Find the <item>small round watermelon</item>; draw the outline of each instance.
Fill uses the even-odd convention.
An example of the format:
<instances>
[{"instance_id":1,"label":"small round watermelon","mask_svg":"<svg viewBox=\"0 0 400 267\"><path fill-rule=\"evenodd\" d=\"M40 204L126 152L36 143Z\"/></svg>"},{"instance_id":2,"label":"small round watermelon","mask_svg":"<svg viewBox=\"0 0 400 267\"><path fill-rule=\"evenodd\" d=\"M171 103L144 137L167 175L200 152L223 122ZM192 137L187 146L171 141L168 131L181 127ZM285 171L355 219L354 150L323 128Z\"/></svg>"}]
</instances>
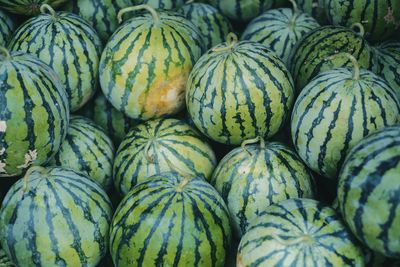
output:
<instances>
[{"instance_id":1,"label":"small round watermelon","mask_svg":"<svg viewBox=\"0 0 400 267\"><path fill-rule=\"evenodd\" d=\"M208 4L202 3L188 2L179 9L179 12L183 13L188 20L198 27L206 43L206 48L209 49L225 41L228 34L232 31L232 27L228 19L223 15L214 7Z\"/></svg>"},{"instance_id":2,"label":"small round watermelon","mask_svg":"<svg viewBox=\"0 0 400 267\"><path fill-rule=\"evenodd\" d=\"M116 109L135 119L146 120L176 114L184 108L186 84L190 72L203 51L203 40L195 25L179 14L166 11L156 11L148 6L138 6L134 8L128 8L120 12L120 17L129 11L144 9L148 10L150 14L139 14L122 25L110 39L102 55L100 67L100 77L101 87L106 97Z\"/></svg>"},{"instance_id":3,"label":"small round watermelon","mask_svg":"<svg viewBox=\"0 0 400 267\"><path fill-rule=\"evenodd\" d=\"M206 266L223 267L231 242L231 232L228 211L224 202L216 190L201 177L183 176L177 173L164 173L153 177L133 188L120 204L115 213L110 231L110 251L115 267L183 266L190 266L197 267Z\"/></svg>"},{"instance_id":4,"label":"small round watermelon","mask_svg":"<svg viewBox=\"0 0 400 267\"><path fill-rule=\"evenodd\" d=\"M400 157L400 126L396 126L384 128L370 135L357 144L349 153L341 171L338 190L338 195L339 207L344 218L351 230L361 242L373 250L390 257L400 257Z\"/></svg>"},{"instance_id":5,"label":"small round watermelon","mask_svg":"<svg viewBox=\"0 0 400 267\"><path fill-rule=\"evenodd\" d=\"M261 43L267 46L279 56L284 62L288 66L289 57L295 45L306 33L319 27L318 22L312 17L306 13L300 12L294 3L294 9L284 8L270 10L264 13L250 22L242 35L241 40L248 40Z\"/></svg>"},{"instance_id":6,"label":"small round watermelon","mask_svg":"<svg viewBox=\"0 0 400 267\"><path fill-rule=\"evenodd\" d=\"M211 183L221 195L225 201L230 211L232 224L238 237L245 233L248 226L251 221L257 218L259 214L266 210L270 205L289 198L314 198L312 178L311 174L298 156L291 150L285 146L279 143L267 143L266 145L262 139L261 144L247 145L234 149L221 160L212 177Z\"/></svg>"},{"instance_id":7,"label":"small round watermelon","mask_svg":"<svg viewBox=\"0 0 400 267\"><path fill-rule=\"evenodd\" d=\"M292 115L291 125L292 139L297 151L301 157L311 169L325 177L336 179L339 171L348 152L353 146L369 134L384 127L397 124L400 114L400 103L394 91L384 79L369 71L360 69L356 59L348 53L340 57L346 57L353 62L353 68L338 68L321 73L306 86L300 94L295 104Z\"/></svg>"},{"instance_id":8,"label":"small round watermelon","mask_svg":"<svg viewBox=\"0 0 400 267\"><path fill-rule=\"evenodd\" d=\"M361 247L341 220L340 215L333 209L317 201L309 199L289 199L276 204L272 205L252 223L240 242L237 258L237 267L258 266L293 266L297 267L310 266L331 266L335 267L348 266L364 267L364 255Z\"/></svg>"},{"instance_id":9,"label":"small round watermelon","mask_svg":"<svg viewBox=\"0 0 400 267\"><path fill-rule=\"evenodd\" d=\"M183 172L197 176L203 176L206 180L210 178L217 163L215 155L212 149L209 145L194 128L185 122L177 119L155 119L138 125L131 130L121 144L116 154L114 165L114 181L116 189L123 195L126 195L136 184L148 179L151 176L164 172L181 170Z\"/></svg>"},{"instance_id":10,"label":"small round watermelon","mask_svg":"<svg viewBox=\"0 0 400 267\"><path fill-rule=\"evenodd\" d=\"M326 14L325 5L325 0L295 0L299 8L316 19L321 25L325 25L329 22Z\"/></svg>"},{"instance_id":11,"label":"small round watermelon","mask_svg":"<svg viewBox=\"0 0 400 267\"><path fill-rule=\"evenodd\" d=\"M92 96L97 88L98 80L98 70L99 58L102 46L99 37L93 28L84 20L75 14L67 12L56 12L45 4L42 8L42 14L27 21L18 29L10 42L9 47L14 51L23 51L34 55L54 69L60 78L68 94L71 111L75 111L84 105Z\"/></svg>"},{"instance_id":12,"label":"small round watermelon","mask_svg":"<svg viewBox=\"0 0 400 267\"><path fill-rule=\"evenodd\" d=\"M156 9L167 10L176 9L182 6L186 1L184 0L130 0L132 1L137 5L142 5L144 4Z\"/></svg>"},{"instance_id":13,"label":"small round watermelon","mask_svg":"<svg viewBox=\"0 0 400 267\"><path fill-rule=\"evenodd\" d=\"M117 12L121 9L132 5L132 0L69 0L66 5L64 9L74 13L80 16L86 20L92 25L99 35L104 44L109 38L118 27Z\"/></svg>"},{"instance_id":14,"label":"small round watermelon","mask_svg":"<svg viewBox=\"0 0 400 267\"><path fill-rule=\"evenodd\" d=\"M245 22L250 20L256 17L266 10L272 7L274 1L268 0L261 0L257 1L251 0L209 0L210 4L211 4L217 8L226 16L231 19L240 21Z\"/></svg>"},{"instance_id":15,"label":"small round watermelon","mask_svg":"<svg viewBox=\"0 0 400 267\"><path fill-rule=\"evenodd\" d=\"M378 70L377 74L386 79L386 80L393 90L394 89L396 91L399 101L400 99L400 41L387 41L375 47L374 61Z\"/></svg>"},{"instance_id":16,"label":"small round watermelon","mask_svg":"<svg viewBox=\"0 0 400 267\"><path fill-rule=\"evenodd\" d=\"M297 90L302 90L318 73L338 67L351 66L351 61L346 56L336 57L332 60L326 60L330 56L341 53L350 53L357 59L361 67L367 69L372 69L373 65L373 58L372 49L361 35L350 29L339 26L325 26L316 29L305 35L298 43L294 49L289 63L291 72L296 85Z\"/></svg>"},{"instance_id":17,"label":"small round watermelon","mask_svg":"<svg viewBox=\"0 0 400 267\"><path fill-rule=\"evenodd\" d=\"M331 24L336 25L340 25L350 27L355 23L363 23L366 31L366 38L373 41L383 41L391 37L400 26L400 1L396 0L381 0L377 1L363 0L344 0L340 1L334 0L325 0L325 5L326 13Z\"/></svg>"},{"instance_id":18,"label":"small round watermelon","mask_svg":"<svg viewBox=\"0 0 400 267\"><path fill-rule=\"evenodd\" d=\"M291 109L294 99L294 88L291 76L283 62L267 46L251 41L244 41L238 42L235 35L231 34L228 42L219 45L210 50L199 59L190 75L187 88L186 99L189 114L194 123L201 132L215 141L230 145L239 145L245 140L255 138L259 136L265 138L273 136L283 125Z\"/></svg>"},{"instance_id":19,"label":"small round watermelon","mask_svg":"<svg viewBox=\"0 0 400 267\"><path fill-rule=\"evenodd\" d=\"M115 109L107 100L101 91L94 96L92 100L87 103L78 113L82 115L91 119L98 125L102 127L109 137L111 137L115 146L118 146L129 131L131 127L135 126L139 122L125 116L123 113Z\"/></svg>"},{"instance_id":20,"label":"small round watermelon","mask_svg":"<svg viewBox=\"0 0 400 267\"><path fill-rule=\"evenodd\" d=\"M78 116L72 116L70 122L66 138L62 144L60 149L50 162L51 165L69 168L81 172L98 183L107 191L111 188L113 181L112 171L114 158L114 147L111 140L106 134L102 128L90 120L86 118Z\"/></svg>"},{"instance_id":21,"label":"small round watermelon","mask_svg":"<svg viewBox=\"0 0 400 267\"><path fill-rule=\"evenodd\" d=\"M74 171L60 168L53 168L31 167L23 179L18 180L8 192L0 210L0 241L8 256L16 266L30 267L45 266L55 266L94 267L106 253L108 248L109 229L112 213L111 203L106 193L99 185L82 174Z\"/></svg>"},{"instance_id":22,"label":"small round watermelon","mask_svg":"<svg viewBox=\"0 0 400 267\"><path fill-rule=\"evenodd\" d=\"M24 15L31 16L39 14L41 6L44 4L48 5L54 8L58 7L67 2L69 0L0 0L0 8L2 8L12 13L15 13L20 15Z\"/></svg>"},{"instance_id":23,"label":"small round watermelon","mask_svg":"<svg viewBox=\"0 0 400 267\"><path fill-rule=\"evenodd\" d=\"M15 29L15 24L13 21L12 17L7 13L1 10L0 11L0 46L5 46L11 37L12 34Z\"/></svg>"},{"instance_id":24,"label":"small round watermelon","mask_svg":"<svg viewBox=\"0 0 400 267\"><path fill-rule=\"evenodd\" d=\"M0 165L0 177L21 175L30 165L39 165L47 163L50 159L59 149L66 135L69 121L69 107L66 93L57 75L51 68L35 57L21 52L12 53L0 46Z\"/></svg>"}]
</instances>

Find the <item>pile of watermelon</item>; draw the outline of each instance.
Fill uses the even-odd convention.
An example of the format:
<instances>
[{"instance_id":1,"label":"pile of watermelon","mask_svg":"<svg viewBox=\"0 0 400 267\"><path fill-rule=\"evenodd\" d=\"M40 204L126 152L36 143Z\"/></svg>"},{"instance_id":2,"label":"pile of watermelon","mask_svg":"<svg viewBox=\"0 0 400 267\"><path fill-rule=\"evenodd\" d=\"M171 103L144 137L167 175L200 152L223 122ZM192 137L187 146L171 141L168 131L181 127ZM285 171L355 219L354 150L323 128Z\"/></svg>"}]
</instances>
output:
<instances>
[{"instance_id":1,"label":"pile of watermelon","mask_svg":"<svg viewBox=\"0 0 400 267\"><path fill-rule=\"evenodd\" d=\"M0 0L0 266L35 267L73 267L200 266L204 267L309 266L400 266L400 1L336 0L70 0Z\"/></svg>"}]
</instances>

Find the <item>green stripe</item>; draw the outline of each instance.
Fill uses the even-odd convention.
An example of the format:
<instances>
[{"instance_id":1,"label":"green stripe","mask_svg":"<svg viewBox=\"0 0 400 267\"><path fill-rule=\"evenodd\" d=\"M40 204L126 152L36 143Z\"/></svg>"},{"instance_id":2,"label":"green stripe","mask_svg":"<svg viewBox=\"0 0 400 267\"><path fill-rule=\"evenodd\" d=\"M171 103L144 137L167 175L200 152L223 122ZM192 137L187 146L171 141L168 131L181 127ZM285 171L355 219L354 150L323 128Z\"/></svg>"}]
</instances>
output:
<instances>
[{"instance_id":1,"label":"green stripe","mask_svg":"<svg viewBox=\"0 0 400 267\"><path fill-rule=\"evenodd\" d=\"M111 203L106 194L98 185L77 172L58 168L51 168L44 170L48 173L44 176L36 170L28 177L27 192L22 194L24 182L21 178L11 189L5 199L0 214L0 219L2 243L11 260L18 266L95 266L107 252L108 234L108 229L111 218Z\"/></svg>"},{"instance_id":2,"label":"green stripe","mask_svg":"<svg viewBox=\"0 0 400 267\"><path fill-rule=\"evenodd\" d=\"M370 248L389 257L399 257L400 247L398 243L399 235L399 219L397 215L400 211L398 203L400 194L399 187L398 174L400 170L400 126L394 126L385 128L370 135L364 139L351 150L347 157L340 174L338 197L339 207L348 225L355 235L366 245Z\"/></svg>"},{"instance_id":3,"label":"green stripe","mask_svg":"<svg viewBox=\"0 0 400 267\"><path fill-rule=\"evenodd\" d=\"M132 190L124 199L118 208L114 217L110 234L110 249L115 266L125 265L144 266L154 265L161 266L223 266L231 238L229 224L229 217L227 209L223 201L214 188L201 178L192 178L183 189L183 193L176 192L176 188L184 178L175 173L165 173L161 176L155 176L150 180L143 182Z\"/></svg>"},{"instance_id":4,"label":"green stripe","mask_svg":"<svg viewBox=\"0 0 400 267\"><path fill-rule=\"evenodd\" d=\"M291 76L282 62L276 55L268 50L264 45L248 41L243 41L236 44L233 50L217 52L211 50L201 57L195 66L189 78L186 96L186 101L189 113L194 123L201 132L216 141L227 144L240 144L242 141L260 136L271 137L280 129L291 109L294 93ZM216 48L225 47L224 43Z\"/></svg>"},{"instance_id":5,"label":"green stripe","mask_svg":"<svg viewBox=\"0 0 400 267\"><path fill-rule=\"evenodd\" d=\"M10 15L9 15L5 12L1 10L0 11L0 45L5 46L11 37L12 34L15 29L16 26L12 19Z\"/></svg>"},{"instance_id":6,"label":"green stripe","mask_svg":"<svg viewBox=\"0 0 400 267\"><path fill-rule=\"evenodd\" d=\"M323 261L325 265L334 266L364 266L364 258L363 251L342 222L340 217L333 209L322 204L314 200L296 198L283 201L270 207L254 221L240 242L238 253L238 261L243 266L319 266ZM288 245L283 243L288 241Z\"/></svg>"},{"instance_id":7,"label":"green stripe","mask_svg":"<svg viewBox=\"0 0 400 267\"><path fill-rule=\"evenodd\" d=\"M362 22L366 32L366 38L375 41L382 41L390 38L395 32L400 25L400 2L395 0L382 0L378 1L356 0L348 0L340 2L333 0L326 0L326 10L328 18L333 25L340 25L349 27L356 23Z\"/></svg>"},{"instance_id":8,"label":"green stripe","mask_svg":"<svg viewBox=\"0 0 400 267\"><path fill-rule=\"evenodd\" d=\"M2 121L2 126L6 125L5 132L0 132L0 151L3 151L0 156L4 171L1 172L0 176L13 176L21 174L30 164L38 165L45 164L58 150L66 135L69 118L69 110L65 93L62 86L55 73L46 65L37 59L22 53L12 53L12 60L5 60L0 63L0 80L3 85L0 95L0 121Z\"/></svg>"},{"instance_id":9,"label":"green stripe","mask_svg":"<svg viewBox=\"0 0 400 267\"><path fill-rule=\"evenodd\" d=\"M293 142L300 156L310 168L324 176L335 179L348 151L358 142L370 133L384 127L396 124L400 113L400 103L395 93L383 79L369 71L361 70L361 75L358 81L353 81L353 69L340 68L319 74L310 84L303 89L296 102L293 111L291 125Z\"/></svg>"},{"instance_id":10,"label":"green stripe","mask_svg":"<svg viewBox=\"0 0 400 267\"><path fill-rule=\"evenodd\" d=\"M174 119L159 119L146 122L138 125L131 130L121 144L117 152L114 164L114 182L117 189L120 193L124 195L130 191L136 184L141 182L153 175L173 170L175 168L197 176L202 176L207 179L210 177L216 165L216 158L212 149L191 126L182 121ZM153 162L148 162L146 155L153 158Z\"/></svg>"},{"instance_id":11,"label":"green stripe","mask_svg":"<svg viewBox=\"0 0 400 267\"><path fill-rule=\"evenodd\" d=\"M311 174L296 154L285 146L278 143L268 143L265 148L255 145L246 146L246 151L240 147L233 150L223 158L214 172L211 182L227 203L236 232L239 237L243 234L251 221L257 218L259 214L272 204L277 203L288 198L303 197L312 198L314 194Z\"/></svg>"},{"instance_id":12,"label":"green stripe","mask_svg":"<svg viewBox=\"0 0 400 267\"><path fill-rule=\"evenodd\" d=\"M232 31L232 27L228 19L223 16L217 9L210 5L202 3L189 3L181 7L180 12L185 15L185 17L198 27L206 43L206 48L209 49L225 41L228 34Z\"/></svg>"},{"instance_id":13,"label":"green stripe","mask_svg":"<svg viewBox=\"0 0 400 267\"><path fill-rule=\"evenodd\" d=\"M52 6L53 7L58 7L64 3L68 1L66 0L0 0L0 7L10 12L22 15L26 15L30 16L39 14L40 12L40 6L43 4L48 4Z\"/></svg>"},{"instance_id":14,"label":"green stripe","mask_svg":"<svg viewBox=\"0 0 400 267\"><path fill-rule=\"evenodd\" d=\"M358 61L362 68L369 69L373 69L373 61L372 50L367 43L361 36L349 29L343 27L325 26L314 30L305 35L298 44L293 51L290 62L291 72L295 81L297 90L301 90L319 73L338 67L351 66L350 60L346 57L339 56L330 60L325 60L329 57L337 53L346 52L352 54Z\"/></svg>"},{"instance_id":15,"label":"green stripe","mask_svg":"<svg viewBox=\"0 0 400 267\"><path fill-rule=\"evenodd\" d=\"M109 190L112 184L112 169L114 158L114 148L112 142L102 129L90 120L83 117L73 116L70 121L70 124L66 138L58 152L50 162L51 165L74 169L83 173L100 184L105 190Z\"/></svg>"},{"instance_id":16,"label":"green stripe","mask_svg":"<svg viewBox=\"0 0 400 267\"><path fill-rule=\"evenodd\" d=\"M68 94L71 110L75 111L84 105L91 97L97 88L98 78L98 70L99 58L101 51L101 43L94 29L85 21L79 17L71 13L62 12L57 14L57 20L54 20L52 16L47 14L40 15L29 20L22 25L17 31L10 42L9 47L15 51L23 51L35 55L54 69L59 76Z\"/></svg>"}]
</instances>

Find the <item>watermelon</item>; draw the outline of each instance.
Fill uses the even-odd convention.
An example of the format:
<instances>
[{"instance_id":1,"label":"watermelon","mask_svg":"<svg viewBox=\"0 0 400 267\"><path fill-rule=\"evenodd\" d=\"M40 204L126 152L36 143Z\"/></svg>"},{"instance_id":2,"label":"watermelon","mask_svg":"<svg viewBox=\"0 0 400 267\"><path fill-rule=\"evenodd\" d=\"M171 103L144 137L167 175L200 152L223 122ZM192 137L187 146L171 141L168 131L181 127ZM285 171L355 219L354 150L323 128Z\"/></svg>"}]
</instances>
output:
<instances>
[{"instance_id":1,"label":"watermelon","mask_svg":"<svg viewBox=\"0 0 400 267\"><path fill-rule=\"evenodd\" d=\"M245 22L250 20L260 15L264 11L272 7L274 1L268 0L261 0L257 1L251 0L210 0L209 3L216 7L226 16L231 19L240 21Z\"/></svg>"},{"instance_id":2,"label":"watermelon","mask_svg":"<svg viewBox=\"0 0 400 267\"><path fill-rule=\"evenodd\" d=\"M375 47L374 61L378 70L377 74L383 77L396 92L399 100L400 100L400 42L396 41L387 41Z\"/></svg>"},{"instance_id":3,"label":"watermelon","mask_svg":"<svg viewBox=\"0 0 400 267\"><path fill-rule=\"evenodd\" d=\"M110 231L110 249L115 267L186 266L206 266L223 267L231 240L231 231L229 223L229 215L226 206L216 190L201 177L183 176L177 173L165 173L154 176L133 188L120 204L117 209L113 219Z\"/></svg>"},{"instance_id":4,"label":"watermelon","mask_svg":"<svg viewBox=\"0 0 400 267\"><path fill-rule=\"evenodd\" d=\"M328 20L325 9L325 5L324 0L295 0L299 8L316 19L321 25L325 25L328 24Z\"/></svg>"},{"instance_id":5,"label":"watermelon","mask_svg":"<svg viewBox=\"0 0 400 267\"><path fill-rule=\"evenodd\" d=\"M114 181L116 189L123 195L126 195L136 184L146 180L151 176L164 172L176 170L181 170L184 172L209 179L217 163L215 155L208 143L203 140L201 136L195 129L185 122L177 119L154 119L138 125L131 130L121 144L116 154L114 165Z\"/></svg>"},{"instance_id":6,"label":"watermelon","mask_svg":"<svg viewBox=\"0 0 400 267\"><path fill-rule=\"evenodd\" d=\"M239 145L245 140L257 137L271 137L282 127L294 101L294 89L291 76L284 64L275 54L264 45L250 41L237 42L237 37L231 33L228 42L219 45L210 50L199 59L190 75L187 88L186 99L189 114L194 123L201 132L215 141L230 145Z\"/></svg>"},{"instance_id":7,"label":"watermelon","mask_svg":"<svg viewBox=\"0 0 400 267\"><path fill-rule=\"evenodd\" d=\"M341 170L338 191L338 200L340 210L347 224L360 241L371 249L389 257L400 258L400 182L399 178L400 168L400 125L384 128L370 135L357 144L349 153Z\"/></svg>"},{"instance_id":8,"label":"watermelon","mask_svg":"<svg viewBox=\"0 0 400 267\"><path fill-rule=\"evenodd\" d=\"M116 109L122 112L131 118L145 120L175 114L184 108L185 89L189 74L197 59L201 56L203 49L203 40L195 25L179 14L166 11L156 11L151 7L144 5L121 10L120 17L130 11L145 9L151 13L136 16L122 25L110 39L101 57L100 72L100 79L101 87L106 97Z\"/></svg>"},{"instance_id":9,"label":"watermelon","mask_svg":"<svg viewBox=\"0 0 400 267\"><path fill-rule=\"evenodd\" d=\"M199 30L202 35L205 42L206 48L209 49L225 41L228 34L232 31L232 27L228 19L221 14L218 10L209 4L201 3L188 2L179 9L179 12L183 14L190 21L194 24L198 26Z\"/></svg>"},{"instance_id":10,"label":"watermelon","mask_svg":"<svg viewBox=\"0 0 400 267\"><path fill-rule=\"evenodd\" d=\"M98 80L98 70L99 58L101 51L101 42L95 30L85 21L77 15L67 12L56 12L47 5L43 5L41 9L42 14L27 21L17 30L10 42L9 47L14 51L23 51L34 55L44 62L50 65L56 72L60 78L68 94L71 111L75 111L84 105L92 96L97 88Z\"/></svg>"},{"instance_id":11,"label":"watermelon","mask_svg":"<svg viewBox=\"0 0 400 267\"><path fill-rule=\"evenodd\" d=\"M293 10L288 8L273 9L264 13L250 22L242 35L241 40L249 40L262 43L267 46L279 56L284 62L288 66L289 57L296 43L308 32L319 27L318 22L312 17L306 13L302 13L298 10L297 5L293 2L294 7Z\"/></svg>"},{"instance_id":12,"label":"watermelon","mask_svg":"<svg viewBox=\"0 0 400 267\"><path fill-rule=\"evenodd\" d=\"M385 80L370 71L360 68L355 58L349 54L339 55L347 58L353 63L353 68L338 68L318 74L301 92L296 102L293 110L291 124L292 140L300 156L312 170L328 178L336 179L346 155L353 146L367 135L381 128L396 124L400 115L400 103L394 91Z\"/></svg>"},{"instance_id":13,"label":"watermelon","mask_svg":"<svg viewBox=\"0 0 400 267\"><path fill-rule=\"evenodd\" d=\"M265 144L263 139L260 144L256 144L246 145L260 139L245 141L242 146L233 150L222 159L212 176L211 183L221 195L227 204L231 215L232 224L238 237L245 233L249 223L255 219L272 204L276 203L289 198L303 197L310 198L314 197L312 179L311 174L301 160L292 150L281 144L273 142Z\"/></svg>"},{"instance_id":14,"label":"watermelon","mask_svg":"<svg viewBox=\"0 0 400 267\"><path fill-rule=\"evenodd\" d=\"M355 23L363 22L366 32L366 38L373 41L382 41L391 37L400 26L400 1L396 0L381 0L377 1L363 0L344 0L340 1L334 0L325 0L325 7L327 16L330 22L335 25L340 25L349 27Z\"/></svg>"},{"instance_id":15,"label":"watermelon","mask_svg":"<svg viewBox=\"0 0 400 267\"><path fill-rule=\"evenodd\" d=\"M361 67L367 69L372 69L373 65L373 60L372 49L361 35L350 29L339 26L325 26L316 29L305 35L298 43L294 49L289 63L291 72L295 81L297 90L302 90L318 73L338 67L351 66L351 62L346 56L338 57L332 60L325 60L331 56L340 53L350 53L357 59Z\"/></svg>"},{"instance_id":16,"label":"watermelon","mask_svg":"<svg viewBox=\"0 0 400 267\"><path fill-rule=\"evenodd\" d=\"M185 0L133 0L134 4L139 5L145 4L155 9L160 9L165 10L176 9L182 6L185 2Z\"/></svg>"},{"instance_id":17,"label":"watermelon","mask_svg":"<svg viewBox=\"0 0 400 267\"><path fill-rule=\"evenodd\" d=\"M277 204L272 205L251 224L247 232L240 241L237 258L237 267L252 266L333 266L337 267L344 266L364 266L364 261L363 252L359 244L348 230L335 210L315 200L298 198L283 201Z\"/></svg>"},{"instance_id":18,"label":"watermelon","mask_svg":"<svg viewBox=\"0 0 400 267\"><path fill-rule=\"evenodd\" d=\"M81 266L94 267L107 252L109 232L109 227L111 220L112 212L110 200L105 192L99 185L82 174L74 171L60 168L53 168L31 167L23 179L18 180L12 187L7 194L0 211L0 241L8 256L16 266L32 267L41 266Z\"/></svg>"},{"instance_id":19,"label":"watermelon","mask_svg":"<svg viewBox=\"0 0 400 267\"><path fill-rule=\"evenodd\" d=\"M6 44L9 40L15 28L15 24L10 16L5 12L1 10L0 11L0 46L5 46Z\"/></svg>"},{"instance_id":20,"label":"watermelon","mask_svg":"<svg viewBox=\"0 0 400 267\"><path fill-rule=\"evenodd\" d=\"M113 181L112 171L114 158L114 147L111 140L106 134L103 129L92 121L86 118L78 116L72 116L66 138L58 152L50 162L51 165L69 168L83 173L90 178L97 182L107 191L111 188Z\"/></svg>"},{"instance_id":21,"label":"watermelon","mask_svg":"<svg viewBox=\"0 0 400 267\"><path fill-rule=\"evenodd\" d=\"M101 126L108 136L112 138L114 145L117 147L132 127L138 123L138 121L133 120L124 115L123 113L117 110L107 101L102 92L98 92L93 98L93 99L86 104L85 107L80 110L78 113L93 120L97 125Z\"/></svg>"},{"instance_id":22,"label":"watermelon","mask_svg":"<svg viewBox=\"0 0 400 267\"><path fill-rule=\"evenodd\" d=\"M64 9L74 13L80 16L86 20L92 25L99 35L100 38L105 44L109 38L118 27L117 12L121 9L132 5L133 0L69 0L65 6Z\"/></svg>"},{"instance_id":23,"label":"watermelon","mask_svg":"<svg viewBox=\"0 0 400 267\"><path fill-rule=\"evenodd\" d=\"M69 121L69 108L66 93L59 79L53 70L35 57L21 52L11 53L4 48L0 46L0 83L1 87L0 94L0 177L21 175L30 165L38 165L45 164L59 149L66 135Z\"/></svg>"},{"instance_id":24,"label":"watermelon","mask_svg":"<svg viewBox=\"0 0 400 267\"><path fill-rule=\"evenodd\" d=\"M0 0L0 8L2 8L10 12L15 13L21 15L26 15L31 16L39 14L41 6L45 4L50 6L54 8L61 6L64 3L68 1L66 0Z\"/></svg>"}]
</instances>

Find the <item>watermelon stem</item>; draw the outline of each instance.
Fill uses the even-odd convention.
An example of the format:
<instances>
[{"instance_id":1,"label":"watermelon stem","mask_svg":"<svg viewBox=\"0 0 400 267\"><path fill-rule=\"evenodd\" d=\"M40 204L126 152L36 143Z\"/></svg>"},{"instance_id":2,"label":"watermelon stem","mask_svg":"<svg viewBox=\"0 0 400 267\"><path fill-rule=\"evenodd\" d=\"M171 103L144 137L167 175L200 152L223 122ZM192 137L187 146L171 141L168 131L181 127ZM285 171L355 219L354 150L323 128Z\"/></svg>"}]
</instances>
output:
<instances>
[{"instance_id":1,"label":"watermelon stem","mask_svg":"<svg viewBox=\"0 0 400 267\"><path fill-rule=\"evenodd\" d=\"M22 190L23 194L27 192L28 188L28 184L30 175L34 172L36 171L40 173L41 174L45 174L47 171L44 167L40 166L34 166L30 168L29 168L27 172L25 174L23 178L23 185Z\"/></svg>"},{"instance_id":2,"label":"watermelon stem","mask_svg":"<svg viewBox=\"0 0 400 267\"><path fill-rule=\"evenodd\" d=\"M183 192L184 187L189 183L191 179L187 177L185 177L178 185L176 188L176 192L180 193Z\"/></svg>"},{"instance_id":3,"label":"watermelon stem","mask_svg":"<svg viewBox=\"0 0 400 267\"><path fill-rule=\"evenodd\" d=\"M246 148L247 145L254 144L259 142L261 147L261 148L265 148L265 140L260 136L257 137L252 139L249 139L242 142L241 147L241 148L251 156L252 156L251 152Z\"/></svg>"},{"instance_id":4,"label":"watermelon stem","mask_svg":"<svg viewBox=\"0 0 400 267\"><path fill-rule=\"evenodd\" d=\"M123 20L123 15L128 12L136 11L141 10L147 10L152 16L155 23L156 21L156 23L160 21L160 18L156 10L150 6L145 4L141 5L133 6L125 8L124 8L119 11L117 17L118 17L118 21L120 24Z\"/></svg>"},{"instance_id":5,"label":"watermelon stem","mask_svg":"<svg viewBox=\"0 0 400 267\"><path fill-rule=\"evenodd\" d=\"M236 34L232 32L231 32L227 35L226 39L227 39L225 47L217 47L212 49L213 52L220 52L232 50L237 43L238 42L238 38Z\"/></svg>"},{"instance_id":6,"label":"watermelon stem","mask_svg":"<svg viewBox=\"0 0 400 267\"><path fill-rule=\"evenodd\" d=\"M144 149L145 151L145 157L148 162L148 163L153 164L155 163L154 155L150 155L150 149L153 143L153 141L148 141Z\"/></svg>"},{"instance_id":7,"label":"watermelon stem","mask_svg":"<svg viewBox=\"0 0 400 267\"><path fill-rule=\"evenodd\" d=\"M295 24L295 22L298 16L300 15L300 11L297 4L294 0L290 0L291 3L293 8L293 16L289 23L289 26L293 27Z\"/></svg>"},{"instance_id":8,"label":"watermelon stem","mask_svg":"<svg viewBox=\"0 0 400 267\"><path fill-rule=\"evenodd\" d=\"M194 3L194 0L189 0L185 2L185 4L189 4Z\"/></svg>"},{"instance_id":9,"label":"watermelon stem","mask_svg":"<svg viewBox=\"0 0 400 267\"><path fill-rule=\"evenodd\" d=\"M5 59L11 59L11 55L7 48L6 48L2 46L0 46L0 54L2 53L5 57Z\"/></svg>"},{"instance_id":10,"label":"watermelon stem","mask_svg":"<svg viewBox=\"0 0 400 267\"><path fill-rule=\"evenodd\" d=\"M352 62L354 71L353 79L355 80L359 80L360 78L360 66L357 60L352 54L346 53L340 53L333 55L327 58L328 61L332 60L340 56L344 56L346 57Z\"/></svg>"},{"instance_id":11,"label":"watermelon stem","mask_svg":"<svg viewBox=\"0 0 400 267\"><path fill-rule=\"evenodd\" d=\"M365 29L363 25L361 25L363 24L358 22L351 25L352 30L353 29L356 28L360 31L358 32L360 36L364 37L365 33Z\"/></svg>"},{"instance_id":12,"label":"watermelon stem","mask_svg":"<svg viewBox=\"0 0 400 267\"><path fill-rule=\"evenodd\" d=\"M43 4L42 6L41 4L40 11L43 14L51 13L50 14L53 18L55 21L57 18L57 14L55 10L49 5L47 4Z\"/></svg>"}]
</instances>

